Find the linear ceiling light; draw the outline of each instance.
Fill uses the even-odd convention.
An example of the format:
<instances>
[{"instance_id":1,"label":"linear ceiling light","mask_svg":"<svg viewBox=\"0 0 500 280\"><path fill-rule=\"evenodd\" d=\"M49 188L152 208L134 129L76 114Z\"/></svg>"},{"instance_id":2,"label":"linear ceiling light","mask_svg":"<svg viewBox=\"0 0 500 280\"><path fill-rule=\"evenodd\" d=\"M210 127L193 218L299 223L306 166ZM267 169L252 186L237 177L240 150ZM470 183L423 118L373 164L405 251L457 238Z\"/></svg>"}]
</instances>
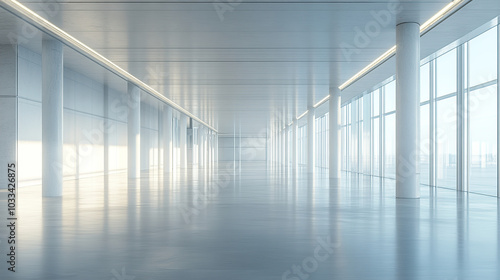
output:
<instances>
[{"instance_id":1,"label":"linear ceiling light","mask_svg":"<svg viewBox=\"0 0 500 280\"><path fill-rule=\"evenodd\" d=\"M338 88L341 90L343 90L373 70L381 64L386 61L390 58L395 55L396 51L396 46L393 46L387 51L382 55L368 65L345 82ZM433 27L440 23L444 18L460 4L465 0L454 0L446 6L424 23L420 27L420 36L424 35L428 31Z\"/></svg>"},{"instance_id":2,"label":"linear ceiling light","mask_svg":"<svg viewBox=\"0 0 500 280\"><path fill-rule=\"evenodd\" d=\"M309 111L310 110L306 110L306 111L296 118L298 120L305 116Z\"/></svg>"},{"instance_id":3,"label":"linear ceiling light","mask_svg":"<svg viewBox=\"0 0 500 280\"><path fill-rule=\"evenodd\" d=\"M313 108L317 108L318 107L324 103L329 100L330 96L331 95L328 95L326 96L321 100L314 105Z\"/></svg>"},{"instance_id":4,"label":"linear ceiling light","mask_svg":"<svg viewBox=\"0 0 500 280\"><path fill-rule=\"evenodd\" d=\"M191 113L157 91L150 86L131 74L83 43L31 10L17 1L13 0L0 0L0 6L2 7L16 16L35 26L59 40L71 48L82 54L98 64L111 71L125 80L134 84L143 90L169 105L180 112L188 116L215 132L217 132L217 130Z\"/></svg>"}]
</instances>

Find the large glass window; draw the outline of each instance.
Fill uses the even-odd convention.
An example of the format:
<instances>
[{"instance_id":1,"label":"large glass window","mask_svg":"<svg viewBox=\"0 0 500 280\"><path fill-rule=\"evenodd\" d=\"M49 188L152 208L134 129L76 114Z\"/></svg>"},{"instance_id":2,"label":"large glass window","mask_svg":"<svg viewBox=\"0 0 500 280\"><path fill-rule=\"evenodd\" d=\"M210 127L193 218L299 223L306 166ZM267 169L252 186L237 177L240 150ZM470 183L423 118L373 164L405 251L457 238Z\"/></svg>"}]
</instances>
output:
<instances>
[{"instance_id":1,"label":"large glass window","mask_svg":"<svg viewBox=\"0 0 500 280\"><path fill-rule=\"evenodd\" d=\"M469 191L492 195L497 195L497 94L497 83L490 83L497 78L497 28L495 27L473 39L468 44L469 87L468 102L469 134Z\"/></svg>"},{"instance_id":2,"label":"large glass window","mask_svg":"<svg viewBox=\"0 0 500 280\"><path fill-rule=\"evenodd\" d=\"M396 121L395 117L395 113L392 113L385 116L385 137L384 141L385 149L385 156L384 160L385 164L384 176L388 178L395 178L396 168L396 153L395 148L396 142L395 129Z\"/></svg>"},{"instance_id":3,"label":"large glass window","mask_svg":"<svg viewBox=\"0 0 500 280\"><path fill-rule=\"evenodd\" d=\"M452 188L456 188L457 162L457 104L456 98L457 82L457 50L454 49L436 59L436 73L435 77L436 87L436 133L435 137L436 141L436 182L437 186Z\"/></svg>"},{"instance_id":4,"label":"large glass window","mask_svg":"<svg viewBox=\"0 0 500 280\"><path fill-rule=\"evenodd\" d=\"M396 168L396 135L395 102L396 97L395 86L395 81L388 83L384 88L384 97L385 101L384 108L385 115L384 120L385 127L384 128L385 132L384 137L384 177L391 178L395 178Z\"/></svg>"},{"instance_id":5,"label":"large glass window","mask_svg":"<svg viewBox=\"0 0 500 280\"><path fill-rule=\"evenodd\" d=\"M372 175L380 176L380 90L378 89L372 93Z\"/></svg>"},{"instance_id":6,"label":"large glass window","mask_svg":"<svg viewBox=\"0 0 500 280\"><path fill-rule=\"evenodd\" d=\"M419 152L420 158L420 183L428 185L430 184L430 150L431 146L430 133L430 112L429 108L430 92L430 63L427 63L420 67L420 138L420 148Z\"/></svg>"},{"instance_id":7,"label":"large glass window","mask_svg":"<svg viewBox=\"0 0 500 280\"><path fill-rule=\"evenodd\" d=\"M439 97L454 93L456 93L457 85L457 54L456 49L454 49L437 58L436 63L436 89L437 97Z\"/></svg>"},{"instance_id":8,"label":"large glass window","mask_svg":"<svg viewBox=\"0 0 500 280\"><path fill-rule=\"evenodd\" d=\"M457 164L456 160L457 158L456 153L457 149L456 144L457 131L456 128L456 96L437 101L436 118L437 122L436 131L436 147L437 153L436 158L437 162L436 164L437 186L451 188L456 188L456 174Z\"/></svg>"},{"instance_id":9,"label":"large glass window","mask_svg":"<svg viewBox=\"0 0 500 280\"><path fill-rule=\"evenodd\" d=\"M350 162L351 166L351 171L356 172L360 171L359 170L358 160L359 156L359 122L358 117L359 113L358 108L358 100L354 100L351 104L351 118L352 122L351 127L350 152L351 158Z\"/></svg>"},{"instance_id":10,"label":"large glass window","mask_svg":"<svg viewBox=\"0 0 500 280\"><path fill-rule=\"evenodd\" d=\"M493 195L496 195L497 164L497 121L496 116L497 94L497 86L493 85L488 87L477 90L470 93L469 100L470 104L469 109L470 117L469 121L470 143L470 167L469 190L472 192L476 192Z\"/></svg>"},{"instance_id":11,"label":"large glass window","mask_svg":"<svg viewBox=\"0 0 500 280\"><path fill-rule=\"evenodd\" d=\"M430 122L429 117L429 103L421 106L420 109L420 151L419 149L420 155L420 183L428 185L430 184L430 148L431 144L430 137L430 130L429 126Z\"/></svg>"},{"instance_id":12,"label":"large glass window","mask_svg":"<svg viewBox=\"0 0 500 280\"><path fill-rule=\"evenodd\" d=\"M497 76L497 28L495 27L468 42L469 54L468 64L469 66L469 86L472 87L492 81L496 80Z\"/></svg>"}]
</instances>

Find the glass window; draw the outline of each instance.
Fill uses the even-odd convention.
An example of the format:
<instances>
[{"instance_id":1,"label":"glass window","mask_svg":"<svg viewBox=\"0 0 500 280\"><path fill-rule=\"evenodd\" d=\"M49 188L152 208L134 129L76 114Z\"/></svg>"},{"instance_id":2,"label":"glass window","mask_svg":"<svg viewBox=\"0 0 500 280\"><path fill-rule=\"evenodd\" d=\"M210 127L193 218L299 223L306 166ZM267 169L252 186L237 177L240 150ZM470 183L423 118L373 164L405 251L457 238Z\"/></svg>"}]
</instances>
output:
<instances>
[{"instance_id":1,"label":"glass window","mask_svg":"<svg viewBox=\"0 0 500 280\"><path fill-rule=\"evenodd\" d=\"M497 79L497 28L495 27L473 39L468 43L469 53L469 67L470 78L469 82L471 87Z\"/></svg>"},{"instance_id":2,"label":"glass window","mask_svg":"<svg viewBox=\"0 0 500 280\"><path fill-rule=\"evenodd\" d=\"M497 195L496 185L497 173L497 111L497 86L493 85L488 87L471 92L469 98L469 117L470 149L470 165L469 191L492 195Z\"/></svg>"},{"instance_id":3,"label":"glass window","mask_svg":"<svg viewBox=\"0 0 500 280\"><path fill-rule=\"evenodd\" d=\"M451 97L437 102L436 117L437 126L436 129L436 145L437 153L436 158L437 162L436 171L437 186L456 189L456 139L457 135L456 124L456 97Z\"/></svg>"},{"instance_id":4,"label":"glass window","mask_svg":"<svg viewBox=\"0 0 500 280\"><path fill-rule=\"evenodd\" d=\"M395 178L396 168L396 145L395 124L396 126L395 119L395 113L385 115L385 136L384 140L385 150L385 155L384 159L385 167L385 172L384 177L391 178Z\"/></svg>"},{"instance_id":5,"label":"glass window","mask_svg":"<svg viewBox=\"0 0 500 280\"><path fill-rule=\"evenodd\" d=\"M420 102L424 102L429 100L430 92L430 63L427 63L420 67Z\"/></svg>"},{"instance_id":6,"label":"glass window","mask_svg":"<svg viewBox=\"0 0 500 280\"><path fill-rule=\"evenodd\" d=\"M430 147L431 143L430 138L430 129L429 131L430 117L429 104L420 106L420 183L428 185L430 184L429 174L430 170Z\"/></svg>"},{"instance_id":7,"label":"glass window","mask_svg":"<svg viewBox=\"0 0 500 280\"><path fill-rule=\"evenodd\" d=\"M384 103L385 110L383 110L387 113L388 112L395 111L396 109L396 94L395 81L393 81L385 85L385 105Z\"/></svg>"},{"instance_id":8,"label":"glass window","mask_svg":"<svg viewBox=\"0 0 500 280\"><path fill-rule=\"evenodd\" d=\"M379 169L380 161L380 147L379 149L380 141L380 117L376 117L373 119L372 128L372 137L373 135L372 144L373 142L372 151L372 174L376 176L380 176L380 167Z\"/></svg>"},{"instance_id":9,"label":"glass window","mask_svg":"<svg viewBox=\"0 0 500 280\"><path fill-rule=\"evenodd\" d=\"M359 135L358 108L358 100L354 100L351 104L351 114L352 122L350 140L350 150L351 160L350 158L351 166L351 171L356 172L358 172L358 161L359 153L358 155L359 147L359 140L358 133Z\"/></svg>"},{"instance_id":10,"label":"glass window","mask_svg":"<svg viewBox=\"0 0 500 280\"><path fill-rule=\"evenodd\" d=\"M456 92L457 84L457 58L456 49L452 49L454 50L450 51L436 59L436 91L437 97L443 96L449 94Z\"/></svg>"},{"instance_id":11,"label":"glass window","mask_svg":"<svg viewBox=\"0 0 500 280\"><path fill-rule=\"evenodd\" d=\"M373 103L372 114L374 116L379 116L380 112L380 90L378 89L372 93L372 105Z\"/></svg>"}]
</instances>

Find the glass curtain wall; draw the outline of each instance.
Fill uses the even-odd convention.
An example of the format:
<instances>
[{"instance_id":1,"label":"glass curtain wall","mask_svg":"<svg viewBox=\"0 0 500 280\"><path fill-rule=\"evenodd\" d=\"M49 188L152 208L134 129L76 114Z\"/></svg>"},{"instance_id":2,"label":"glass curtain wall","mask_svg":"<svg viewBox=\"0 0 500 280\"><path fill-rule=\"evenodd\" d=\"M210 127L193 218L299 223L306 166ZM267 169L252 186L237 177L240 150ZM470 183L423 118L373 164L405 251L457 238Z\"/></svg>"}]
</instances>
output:
<instances>
[{"instance_id":1,"label":"glass curtain wall","mask_svg":"<svg viewBox=\"0 0 500 280\"><path fill-rule=\"evenodd\" d=\"M475 31L465 43L446 48L423 60L421 67L420 96L420 136L419 167L421 184L468 191L483 194L497 196L498 166L498 94L498 25ZM343 104L342 111L342 170L364 173L389 178L395 178L396 161L395 143L395 109L395 83L394 77L385 84L376 87L366 94Z\"/></svg>"}]
</instances>

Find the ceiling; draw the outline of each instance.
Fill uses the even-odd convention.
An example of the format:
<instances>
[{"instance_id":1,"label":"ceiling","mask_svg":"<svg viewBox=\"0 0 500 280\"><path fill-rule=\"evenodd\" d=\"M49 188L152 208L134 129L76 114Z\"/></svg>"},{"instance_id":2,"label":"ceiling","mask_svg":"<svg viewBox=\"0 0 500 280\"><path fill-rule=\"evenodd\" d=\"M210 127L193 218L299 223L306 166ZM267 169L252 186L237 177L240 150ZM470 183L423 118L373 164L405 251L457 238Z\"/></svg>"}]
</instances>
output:
<instances>
[{"instance_id":1,"label":"ceiling","mask_svg":"<svg viewBox=\"0 0 500 280\"><path fill-rule=\"evenodd\" d=\"M402 21L417 21L423 23L447 4L448 0L400 0L400 12L378 21L380 29L375 29L366 42L358 41L359 32L377 21L375 14L387 14L391 5L399 5L393 1L282 1L215 1L211 0L185 1L118 1L60 0L48 6L42 1L21 0L21 2L73 36L160 92L201 119L218 129L219 133L230 134L256 135L266 129L277 118L285 125L311 105L328 95L330 87L338 86L352 76L395 44L395 24ZM500 0L474 0L422 38L422 54L427 55L452 42L483 23L500 14ZM389 61L378 70L371 73L346 90L343 96L353 96L394 74L394 63ZM95 71L91 63L85 63L73 53L66 63L98 79L109 81L104 71ZM351 54L347 49L349 45L355 47Z\"/></svg>"}]
</instances>

